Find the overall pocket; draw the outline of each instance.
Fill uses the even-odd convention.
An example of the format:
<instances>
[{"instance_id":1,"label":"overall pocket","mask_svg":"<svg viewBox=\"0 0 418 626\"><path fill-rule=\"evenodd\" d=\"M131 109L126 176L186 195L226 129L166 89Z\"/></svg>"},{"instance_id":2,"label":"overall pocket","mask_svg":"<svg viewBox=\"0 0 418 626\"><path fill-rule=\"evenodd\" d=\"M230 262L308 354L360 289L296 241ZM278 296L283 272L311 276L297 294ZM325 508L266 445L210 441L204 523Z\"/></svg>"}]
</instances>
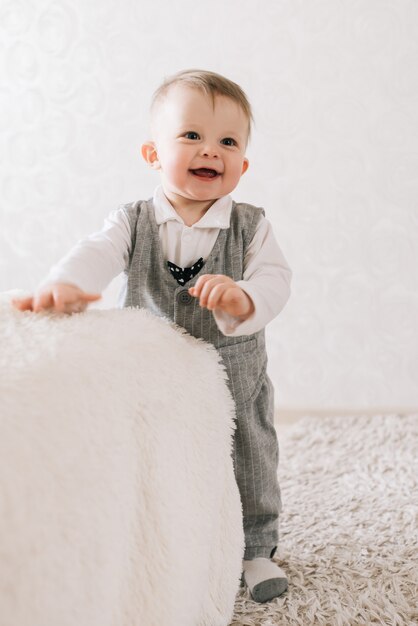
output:
<instances>
[{"instance_id":1,"label":"overall pocket","mask_svg":"<svg viewBox=\"0 0 418 626\"><path fill-rule=\"evenodd\" d=\"M247 341L218 348L218 350L227 371L231 393L237 406L250 403L258 394L264 381L267 363L267 357L265 351L258 348L257 339L254 338Z\"/></svg>"}]
</instances>

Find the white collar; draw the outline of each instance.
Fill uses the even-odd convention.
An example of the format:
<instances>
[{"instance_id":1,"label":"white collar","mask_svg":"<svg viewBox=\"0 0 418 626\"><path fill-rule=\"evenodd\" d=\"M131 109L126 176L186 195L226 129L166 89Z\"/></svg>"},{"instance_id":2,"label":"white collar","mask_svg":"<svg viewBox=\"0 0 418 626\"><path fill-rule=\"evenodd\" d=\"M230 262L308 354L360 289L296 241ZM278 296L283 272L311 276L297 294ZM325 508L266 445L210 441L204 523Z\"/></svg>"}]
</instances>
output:
<instances>
[{"instance_id":1,"label":"white collar","mask_svg":"<svg viewBox=\"0 0 418 626\"><path fill-rule=\"evenodd\" d=\"M225 229L230 227L230 218L232 207L232 199L229 194L218 199L214 203L206 212L201 219L192 226L192 228L218 228ZM156 221L158 225L174 219L184 225L184 222L175 210L165 195L162 186L160 185L154 191L153 200Z\"/></svg>"}]
</instances>

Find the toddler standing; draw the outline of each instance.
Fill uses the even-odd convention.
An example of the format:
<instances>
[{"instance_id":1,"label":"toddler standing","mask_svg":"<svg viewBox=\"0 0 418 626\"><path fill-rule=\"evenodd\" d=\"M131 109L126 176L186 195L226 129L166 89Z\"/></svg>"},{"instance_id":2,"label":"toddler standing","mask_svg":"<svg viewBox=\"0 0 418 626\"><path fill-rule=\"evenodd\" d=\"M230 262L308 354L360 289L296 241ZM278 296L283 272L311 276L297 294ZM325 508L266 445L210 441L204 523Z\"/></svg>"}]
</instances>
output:
<instances>
[{"instance_id":1,"label":"toddler standing","mask_svg":"<svg viewBox=\"0 0 418 626\"><path fill-rule=\"evenodd\" d=\"M155 92L151 108L151 139L142 145L142 155L151 168L160 173L160 183L151 199L124 205L109 215L102 230L81 241L54 267L33 296L13 301L19 310L51 310L68 313L83 311L90 302L100 298L100 293L115 276L124 271L126 280L121 300L122 305L146 308L158 316L169 318L195 336L212 343L217 349L225 365L236 408L236 426L233 451L234 468L242 502L245 539L243 578L255 602L266 602L287 590L287 574L271 560L278 543L278 523L281 501L277 477L278 445L274 422L273 386L266 372L265 327L283 308L289 298L291 273L262 209L245 203L235 203L230 195L248 168L245 153L251 129L252 113L246 95L237 84L213 72L188 70L168 78Z\"/></svg>"}]
</instances>

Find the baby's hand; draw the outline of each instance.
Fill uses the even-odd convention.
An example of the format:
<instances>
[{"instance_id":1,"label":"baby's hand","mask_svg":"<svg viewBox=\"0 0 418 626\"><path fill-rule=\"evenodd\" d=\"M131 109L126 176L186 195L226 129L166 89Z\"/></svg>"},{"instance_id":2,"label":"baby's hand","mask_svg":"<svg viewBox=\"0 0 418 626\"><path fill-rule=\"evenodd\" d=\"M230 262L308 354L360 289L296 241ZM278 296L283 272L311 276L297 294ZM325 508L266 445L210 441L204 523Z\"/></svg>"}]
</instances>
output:
<instances>
[{"instance_id":1,"label":"baby's hand","mask_svg":"<svg viewBox=\"0 0 418 626\"><path fill-rule=\"evenodd\" d=\"M12 305L21 311L28 311L38 312L45 310L69 314L84 311L89 302L95 301L101 298L101 294L89 294L83 291L75 285L63 283L53 283L44 287L39 290L32 296L12 300Z\"/></svg>"},{"instance_id":2,"label":"baby's hand","mask_svg":"<svg viewBox=\"0 0 418 626\"><path fill-rule=\"evenodd\" d=\"M193 296L200 298L199 302L200 306L205 307L210 310L219 309L227 313L232 316L241 318L244 322L254 311L254 304L250 297L230 278L224 275L213 275L207 274L199 277L194 287L190 287L188 291Z\"/></svg>"}]
</instances>

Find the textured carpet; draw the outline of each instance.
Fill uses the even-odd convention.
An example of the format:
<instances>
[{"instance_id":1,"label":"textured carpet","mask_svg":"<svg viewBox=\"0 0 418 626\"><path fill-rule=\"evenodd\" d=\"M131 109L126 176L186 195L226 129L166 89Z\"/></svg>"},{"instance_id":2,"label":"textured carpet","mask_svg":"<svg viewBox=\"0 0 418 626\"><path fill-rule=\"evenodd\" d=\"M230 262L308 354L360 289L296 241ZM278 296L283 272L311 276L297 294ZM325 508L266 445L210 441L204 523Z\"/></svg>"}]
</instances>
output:
<instances>
[{"instance_id":1,"label":"textured carpet","mask_svg":"<svg viewBox=\"0 0 418 626\"><path fill-rule=\"evenodd\" d=\"M393 626L416 626L418 622L418 415L389 415L322 418L303 418L280 437L281 454L279 473L283 502L280 530L280 547L274 560L289 573L289 592L269 603L260 605L251 601L246 590L237 595L233 626L367 626L373 624Z\"/></svg>"}]
</instances>

